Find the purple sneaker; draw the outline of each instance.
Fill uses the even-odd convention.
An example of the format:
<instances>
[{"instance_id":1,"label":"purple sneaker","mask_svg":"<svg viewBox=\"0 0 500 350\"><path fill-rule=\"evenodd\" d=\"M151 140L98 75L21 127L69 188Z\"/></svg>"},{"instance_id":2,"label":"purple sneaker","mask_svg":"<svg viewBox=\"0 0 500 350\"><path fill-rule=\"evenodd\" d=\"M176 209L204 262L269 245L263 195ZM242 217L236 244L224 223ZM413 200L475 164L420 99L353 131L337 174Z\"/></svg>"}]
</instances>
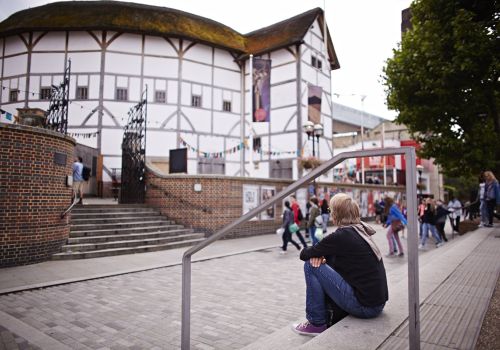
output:
<instances>
[{"instance_id":1,"label":"purple sneaker","mask_svg":"<svg viewBox=\"0 0 500 350\"><path fill-rule=\"evenodd\" d=\"M312 336L313 337L318 335L327 329L327 325L315 326L308 321L306 321L306 322L298 324L294 324L292 328L296 333L308 336Z\"/></svg>"}]
</instances>

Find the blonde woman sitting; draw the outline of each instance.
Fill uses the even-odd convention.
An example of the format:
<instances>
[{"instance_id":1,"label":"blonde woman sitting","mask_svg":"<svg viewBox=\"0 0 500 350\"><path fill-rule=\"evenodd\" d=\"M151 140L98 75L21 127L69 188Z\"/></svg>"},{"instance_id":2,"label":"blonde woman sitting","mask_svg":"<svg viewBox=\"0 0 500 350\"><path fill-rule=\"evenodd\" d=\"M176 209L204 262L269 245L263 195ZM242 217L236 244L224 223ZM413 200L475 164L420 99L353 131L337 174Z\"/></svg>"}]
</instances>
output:
<instances>
[{"instance_id":1,"label":"blonde woman sitting","mask_svg":"<svg viewBox=\"0 0 500 350\"><path fill-rule=\"evenodd\" d=\"M326 296L330 297L337 306L349 314L359 318L373 318L378 316L382 311L388 298L388 292L386 274L380 251L370 236L374 234L375 230L360 220L360 214L358 204L346 194L341 193L336 195L331 199L330 206L333 223L339 228L332 234L327 236L316 245L302 250L299 258L305 262L304 267L306 286L306 322L293 326L294 331L304 335L315 336L327 329L327 319Z\"/></svg>"}]
</instances>

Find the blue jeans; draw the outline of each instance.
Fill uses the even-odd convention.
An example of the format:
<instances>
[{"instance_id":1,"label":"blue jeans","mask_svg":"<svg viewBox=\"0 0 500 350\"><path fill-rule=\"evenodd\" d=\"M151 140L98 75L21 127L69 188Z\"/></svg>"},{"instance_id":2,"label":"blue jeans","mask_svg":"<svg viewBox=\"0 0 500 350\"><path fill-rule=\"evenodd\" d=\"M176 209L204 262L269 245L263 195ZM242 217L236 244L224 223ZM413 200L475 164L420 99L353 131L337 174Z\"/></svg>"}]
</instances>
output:
<instances>
[{"instance_id":1,"label":"blue jeans","mask_svg":"<svg viewBox=\"0 0 500 350\"><path fill-rule=\"evenodd\" d=\"M431 224L427 223L423 223L422 228L422 237L421 242L422 246L425 246L428 236L428 234L429 230L430 230L434 238L436 239L437 243L441 243L442 241L439 235L438 234L435 226Z\"/></svg>"},{"instance_id":2,"label":"blue jeans","mask_svg":"<svg viewBox=\"0 0 500 350\"><path fill-rule=\"evenodd\" d=\"M315 268L307 261L304 265L305 278L306 282L306 316L307 320L315 325L322 325L326 324L326 316L325 293L342 309L354 316L360 318L373 318L379 315L383 310L385 303L379 306L371 307L360 304L356 297L352 288L336 271L326 264L321 264L319 268Z\"/></svg>"},{"instance_id":3,"label":"blue jeans","mask_svg":"<svg viewBox=\"0 0 500 350\"><path fill-rule=\"evenodd\" d=\"M309 226L309 234L313 245L317 244L319 242L318 240L315 236L316 227L315 226L311 226L310 228Z\"/></svg>"}]
</instances>

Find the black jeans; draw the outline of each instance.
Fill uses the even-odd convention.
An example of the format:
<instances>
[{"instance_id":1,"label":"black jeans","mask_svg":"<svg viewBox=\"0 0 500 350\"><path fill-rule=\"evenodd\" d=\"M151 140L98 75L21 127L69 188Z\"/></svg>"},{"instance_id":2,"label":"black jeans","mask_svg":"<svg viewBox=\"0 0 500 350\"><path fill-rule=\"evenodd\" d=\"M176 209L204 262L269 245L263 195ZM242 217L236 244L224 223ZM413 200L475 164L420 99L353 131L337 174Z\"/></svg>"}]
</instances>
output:
<instances>
[{"instance_id":1,"label":"black jeans","mask_svg":"<svg viewBox=\"0 0 500 350\"><path fill-rule=\"evenodd\" d=\"M296 234L302 244L304 248L307 248L307 244L304 238L300 232L300 230L296 232Z\"/></svg>"},{"instance_id":2,"label":"black jeans","mask_svg":"<svg viewBox=\"0 0 500 350\"><path fill-rule=\"evenodd\" d=\"M292 239L292 234L287 227L286 229L285 227L285 232L284 232L282 237L283 243L282 250L284 251L288 250L287 249L288 242L291 242L299 251L300 249L300 248L299 244Z\"/></svg>"},{"instance_id":3,"label":"black jeans","mask_svg":"<svg viewBox=\"0 0 500 350\"><path fill-rule=\"evenodd\" d=\"M494 211L496 204L496 200L494 199L487 199L486 202L488 217L488 224L491 225L493 224Z\"/></svg>"},{"instance_id":4,"label":"black jeans","mask_svg":"<svg viewBox=\"0 0 500 350\"><path fill-rule=\"evenodd\" d=\"M442 240L443 239L444 241L448 241L446 237L444 229L445 225L445 222L441 222L443 223L436 223L436 225L435 226Z\"/></svg>"}]
</instances>

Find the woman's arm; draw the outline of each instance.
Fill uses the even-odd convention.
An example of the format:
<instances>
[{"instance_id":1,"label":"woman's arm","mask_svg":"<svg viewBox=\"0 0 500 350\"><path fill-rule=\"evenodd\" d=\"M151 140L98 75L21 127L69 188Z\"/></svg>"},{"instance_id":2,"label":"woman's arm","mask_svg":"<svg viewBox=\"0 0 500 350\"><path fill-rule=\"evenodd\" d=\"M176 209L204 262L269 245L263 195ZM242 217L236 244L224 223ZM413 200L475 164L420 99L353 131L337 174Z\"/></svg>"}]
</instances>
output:
<instances>
[{"instance_id":1,"label":"woman's arm","mask_svg":"<svg viewBox=\"0 0 500 350\"><path fill-rule=\"evenodd\" d=\"M327 236L317 244L311 247L305 248L301 251L300 256L300 260L306 261L312 258L318 258L328 256L335 255L338 249L341 249L341 246L339 246L339 240L337 235L334 233Z\"/></svg>"}]
</instances>

